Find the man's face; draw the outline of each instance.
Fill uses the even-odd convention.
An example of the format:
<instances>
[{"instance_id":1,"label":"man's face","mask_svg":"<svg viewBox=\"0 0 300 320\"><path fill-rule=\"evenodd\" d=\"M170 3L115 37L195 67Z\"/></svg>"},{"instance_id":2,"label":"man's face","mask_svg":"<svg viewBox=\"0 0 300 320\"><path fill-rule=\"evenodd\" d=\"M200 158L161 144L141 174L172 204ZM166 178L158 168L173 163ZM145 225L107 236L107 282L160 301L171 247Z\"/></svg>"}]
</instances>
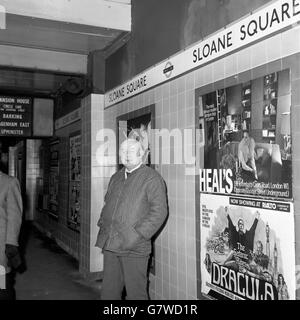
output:
<instances>
[{"instance_id":1,"label":"man's face","mask_svg":"<svg viewBox=\"0 0 300 320\"><path fill-rule=\"evenodd\" d=\"M129 170L133 169L142 162L142 157L141 153L139 149L140 148L138 143L131 142L125 141L121 146L120 151L120 155L122 164Z\"/></svg>"},{"instance_id":2,"label":"man's face","mask_svg":"<svg viewBox=\"0 0 300 320\"><path fill-rule=\"evenodd\" d=\"M242 219L239 219L238 222L238 230L241 232L243 232L244 228L244 223Z\"/></svg>"},{"instance_id":3,"label":"man's face","mask_svg":"<svg viewBox=\"0 0 300 320\"><path fill-rule=\"evenodd\" d=\"M230 117L227 117L226 120L226 124L229 128L231 125L231 121Z\"/></svg>"},{"instance_id":4,"label":"man's face","mask_svg":"<svg viewBox=\"0 0 300 320\"><path fill-rule=\"evenodd\" d=\"M249 133L248 132L244 132L243 135L243 137L246 143L249 139Z\"/></svg>"}]
</instances>

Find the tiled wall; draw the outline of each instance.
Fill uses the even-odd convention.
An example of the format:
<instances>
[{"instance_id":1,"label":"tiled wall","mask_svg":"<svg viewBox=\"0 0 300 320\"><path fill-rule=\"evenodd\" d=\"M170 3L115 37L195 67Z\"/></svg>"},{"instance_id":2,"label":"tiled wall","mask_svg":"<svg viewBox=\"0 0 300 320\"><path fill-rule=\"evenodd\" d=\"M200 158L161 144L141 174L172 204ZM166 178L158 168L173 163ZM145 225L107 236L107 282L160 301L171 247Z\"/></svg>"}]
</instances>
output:
<instances>
[{"instance_id":1,"label":"tiled wall","mask_svg":"<svg viewBox=\"0 0 300 320\"><path fill-rule=\"evenodd\" d=\"M83 274L87 273L89 269L89 263L90 255L89 250L90 246L89 242L90 236L90 197L91 191L90 184L86 182L91 181L90 162L91 164L91 101L90 97L87 97L81 101L81 112L82 110L81 125L82 131L81 140L82 144L81 148L82 152L81 159L81 188L80 192L81 196L81 211L80 209L81 214L80 223L81 221L80 230L80 262L79 266L80 270Z\"/></svg>"},{"instance_id":2,"label":"tiled wall","mask_svg":"<svg viewBox=\"0 0 300 320\"><path fill-rule=\"evenodd\" d=\"M295 202L296 258L296 265L300 267L300 254L297 249L300 245L299 231L300 227L300 149L298 140L300 135L300 75L300 33L299 28L294 28L264 41L248 47L185 75L179 78L156 87L113 106L105 108L105 126L114 130L116 126L116 118L120 115L139 109L154 103L156 110L155 128L177 129L194 128L196 123L195 112L195 88L201 88L201 92L205 93L261 77L269 73L291 68L292 122L293 154L293 190ZM169 216L167 224L155 242L156 268L155 276L150 274L150 294L153 299L192 299L201 298L200 287L200 244L199 209L196 177L185 175L185 165L159 165L155 167L161 174L165 180L168 188L169 208ZM300 299L299 289L296 296Z\"/></svg>"},{"instance_id":3,"label":"tiled wall","mask_svg":"<svg viewBox=\"0 0 300 320\"><path fill-rule=\"evenodd\" d=\"M97 223L100 216L100 212L103 205L104 194L110 177L115 170L114 166L105 167L96 159L96 155L101 142L99 136L99 132L103 127L103 112L104 102L103 95L92 94L81 101L82 115L81 120L71 124L56 131L56 137L60 139L59 148L59 216L57 220L48 215L46 211L36 211L36 221L41 228L57 241L59 245L73 256L78 259L80 272L85 276L96 279L103 268L103 259L100 249L95 247L96 238L98 231ZM67 227L68 204L69 156L69 136L79 130L81 131L81 193L81 218L80 233L73 231ZM44 183L47 184L49 168L49 162L45 161L43 166L44 174ZM45 158L49 157L49 153L45 152Z\"/></svg>"},{"instance_id":4,"label":"tiled wall","mask_svg":"<svg viewBox=\"0 0 300 320\"><path fill-rule=\"evenodd\" d=\"M40 213L39 221L65 245L73 255L79 257L80 246L80 268L83 273L101 270L101 254L97 260L98 252L93 246L97 232L96 222L103 204L103 198L111 175L115 170L114 166L105 167L99 163L96 156L100 143L97 132L104 127L116 130L116 117L155 103L155 128L175 129L195 128L195 88L200 88L203 93L237 84L251 79L255 79L276 71L291 69L292 125L293 153L293 190L295 202L296 266L300 267L300 254L298 249L300 245L299 231L300 227L300 149L299 144L300 124L300 33L298 27L235 53L187 74L177 79L170 81L108 108L103 111L103 103L99 97L92 95L84 100L82 106L83 110L82 123L78 122L59 130L56 134L61 138L60 155L60 187L59 222L54 221L44 213ZM201 298L200 289L199 254L200 244L197 184L196 177L185 174L186 165L163 165L158 164L156 168L164 178L168 187L169 215L167 223L155 242L155 275L150 274L150 294L152 299L192 299ZM66 227L68 204L68 139L69 133L82 129L82 219L81 236ZM171 146L170 150L172 156L175 146ZM190 143L195 151L195 142ZM299 289L296 297L300 299Z\"/></svg>"},{"instance_id":5,"label":"tiled wall","mask_svg":"<svg viewBox=\"0 0 300 320\"><path fill-rule=\"evenodd\" d=\"M300 96L299 92L300 84L300 28L298 27L277 35L271 38L235 53L201 69L196 70L195 75L195 84L196 88L200 88L200 94L208 93L214 90L224 88L247 81L256 79L268 74L274 72L290 69L290 73L285 71L281 76L285 76L290 75L291 85L291 112L293 175L292 179L293 183L294 213L295 211L295 238L296 270L300 269L300 254L299 250L300 244L300 163L299 133L300 133L299 125L300 115ZM298 289L296 293L297 299L300 299L300 279L296 279ZM284 93L289 97L289 92ZM217 69L224 71L218 72ZM192 72L191 77L194 77Z\"/></svg>"},{"instance_id":6,"label":"tiled wall","mask_svg":"<svg viewBox=\"0 0 300 320\"><path fill-rule=\"evenodd\" d=\"M106 185L108 178L113 172L106 170L115 169L114 167L105 168L97 158L98 149L102 144L100 133L103 128L104 118L103 114L104 106L104 99L103 95L92 94L82 100L82 151L81 200L81 231L80 246L80 271L87 276L92 277L98 277L97 273L103 270L103 257L99 248L95 247L96 239L99 230L97 224L103 204L105 189L104 184Z\"/></svg>"},{"instance_id":7,"label":"tiled wall","mask_svg":"<svg viewBox=\"0 0 300 320\"><path fill-rule=\"evenodd\" d=\"M69 194L68 196L69 162L69 137L72 133L81 129L81 121L78 121L70 125L56 131L56 136L60 139L59 150L59 201L58 208L59 215L58 220L53 218L45 211L36 211L36 221L39 227L43 229L50 236L56 239L59 245L70 254L79 260L79 248L80 234L71 229L67 225L68 203ZM44 176L49 175L49 168L44 168L45 171Z\"/></svg>"},{"instance_id":8,"label":"tiled wall","mask_svg":"<svg viewBox=\"0 0 300 320\"><path fill-rule=\"evenodd\" d=\"M195 177L185 175L185 166L172 164L170 165L157 165L156 169L163 177L167 185L168 190L169 208L169 215L167 223L155 242L155 256L156 260L155 271L155 276L150 273L150 294L153 299L197 299L196 262L195 195ZM193 89L189 84L189 76L186 76L159 86L129 100L109 108L105 110L105 126L115 130L116 126L116 117L150 105L155 103L155 128L159 129L163 128L168 129L181 128L194 128L195 122L194 94ZM171 160L174 159L174 146L171 145Z\"/></svg>"},{"instance_id":9,"label":"tiled wall","mask_svg":"<svg viewBox=\"0 0 300 320\"><path fill-rule=\"evenodd\" d=\"M58 220L54 219L45 212L37 212L37 222L48 234L55 238L59 245L73 256L79 260L79 269L82 274L91 278L99 276L98 272L103 271L101 250L95 247L96 238L98 231L97 223L103 203L105 189L103 186L103 180L106 184L112 172L110 171L103 176L103 167L97 162L96 157L97 149L101 143L97 139L97 135L103 126L103 110L104 104L103 95L98 95L92 94L82 100L81 107L81 120L60 129L56 131L56 137L60 139L59 150L59 215ZM73 231L67 227L68 202L69 158L69 136L80 129L81 132L81 206L80 210L81 216L80 233ZM45 165L45 179L49 168ZM45 157L50 157L46 152ZM46 178L43 182L47 183Z\"/></svg>"},{"instance_id":10,"label":"tiled wall","mask_svg":"<svg viewBox=\"0 0 300 320\"><path fill-rule=\"evenodd\" d=\"M29 138L26 142L26 207L25 216L26 220L34 220L34 217L37 200L37 178L40 177L41 172L40 171L40 167L39 148L41 144L41 140L29 140Z\"/></svg>"}]
</instances>

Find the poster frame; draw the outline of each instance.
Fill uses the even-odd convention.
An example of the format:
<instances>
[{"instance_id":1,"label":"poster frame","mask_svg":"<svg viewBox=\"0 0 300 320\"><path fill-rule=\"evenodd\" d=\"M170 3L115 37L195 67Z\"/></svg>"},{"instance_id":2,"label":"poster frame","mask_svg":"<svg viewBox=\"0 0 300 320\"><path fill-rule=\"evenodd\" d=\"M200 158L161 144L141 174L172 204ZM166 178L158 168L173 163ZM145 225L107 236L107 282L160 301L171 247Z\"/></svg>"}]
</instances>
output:
<instances>
[{"instance_id":1,"label":"poster frame","mask_svg":"<svg viewBox=\"0 0 300 320\"><path fill-rule=\"evenodd\" d=\"M290 147L287 160L285 157L284 143L282 143L285 129L281 126L281 122L277 119L276 138L276 144L274 137L270 137L267 142L263 134L263 128L251 127L250 134L255 130L255 148L264 155L271 151L271 162L270 166L263 164L264 159L262 155L260 159L260 172L264 173L256 179L252 179L250 184L246 180L242 180L240 174L241 166L237 158L237 148L233 143L237 144L242 138L242 121L239 128L234 134L235 136L232 143L233 148L229 148L230 154L234 154L235 162L234 169L231 168L234 173L232 179L235 187L238 192L232 191L213 191L212 193L219 194L233 194L252 197L263 198L285 201L293 201L292 174L292 155L293 146ZM217 92L240 86L243 91L243 84L249 85L250 81L262 80L261 96L259 101L255 100L254 107L261 103L261 121L264 121L263 111L266 101L264 90L264 78L275 73L276 82L279 74L287 73L291 75L292 71L291 66L287 66L279 70L271 70L257 76L253 76L250 71L243 76L243 78L235 81L225 80L214 83L214 85L195 88L195 103L197 119L196 127L200 128L205 120L204 102L200 99L215 93L216 97L216 106L218 106L218 97ZM220 138L220 131L218 127L213 137L214 145L211 152L213 156L211 168L205 165L204 153L206 156L210 153L203 149L206 143L202 144L202 155L200 155L200 170L203 174L209 168L212 172L223 168L222 163L222 154L226 154L227 146ZM278 97L279 88L276 88L276 99L288 97L291 102L285 104L282 110L286 111L280 115L278 109L278 117L284 114L289 120L289 137L288 141L291 143L292 139L291 132L291 119L292 115L291 98L291 82L290 77L286 79L281 81L290 81L288 85L284 82L282 82L282 87L289 87L289 93L284 92ZM215 119L210 122L215 122L215 126L219 125L217 118L220 110L216 110ZM251 183L255 187L253 193L247 192ZM207 131L203 130L205 139L209 139ZM203 193L211 193L211 191L200 189ZM241 108L241 120L242 118L243 108ZM256 138L260 131L260 139ZM264 179L264 174L270 177ZM285 110L289 105L289 111ZM239 170L239 176L235 176ZM281 91L288 89L285 88Z\"/></svg>"},{"instance_id":2,"label":"poster frame","mask_svg":"<svg viewBox=\"0 0 300 320\"><path fill-rule=\"evenodd\" d=\"M231 196L216 194L200 194L200 211L201 253L199 262L201 273L201 294L209 299L225 300L229 299L240 300L262 300L266 298L283 299L295 299L296 284L295 271L295 264L288 262L295 260L294 215L294 206L292 202L259 199L233 195ZM245 251L237 241L238 247L233 244L235 240L230 227L230 220L234 230L238 231L238 223L242 217L244 224L245 243L249 250ZM286 292L279 288L279 279L281 275L286 282ZM220 274L230 275L230 281L220 281ZM281 226L283 222L290 231L282 230ZM258 256L258 244L260 244L261 251ZM252 240L253 249L248 245ZM231 280L231 288L227 287ZM250 231L254 234L250 237ZM247 232L249 232L249 236L247 239ZM249 282L246 286L244 282Z\"/></svg>"},{"instance_id":3,"label":"poster frame","mask_svg":"<svg viewBox=\"0 0 300 320\"><path fill-rule=\"evenodd\" d=\"M74 132L69 135L68 146L68 150L69 154L68 157L69 161L68 170L68 207L67 226L74 231L80 233L80 210L81 194L80 196L81 190L81 161L82 153L81 155L82 138L81 131L79 130ZM79 149L79 156L76 152L75 157L72 157L72 150L71 144L76 138L80 140L79 146L78 151ZM74 163L77 163L77 172L72 171L72 159L74 159ZM79 222L73 221L72 217L74 216L73 211L76 211L77 219L79 218Z\"/></svg>"},{"instance_id":4,"label":"poster frame","mask_svg":"<svg viewBox=\"0 0 300 320\"><path fill-rule=\"evenodd\" d=\"M51 218L58 220L59 218L59 202L58 197L54 195L54 198L57 200L52 199L51 194L52 196L52 191L56 192L57 196L59 193L59 173L60 169L59 160L59 147L60 139L58 138L54 138L56 139L50 141L49 146L50 157L49 178L49 188L48 209L48 213ZM52 185L53 183L52 188L51 187L51 183Z\"/></svg>"}]
</instances>

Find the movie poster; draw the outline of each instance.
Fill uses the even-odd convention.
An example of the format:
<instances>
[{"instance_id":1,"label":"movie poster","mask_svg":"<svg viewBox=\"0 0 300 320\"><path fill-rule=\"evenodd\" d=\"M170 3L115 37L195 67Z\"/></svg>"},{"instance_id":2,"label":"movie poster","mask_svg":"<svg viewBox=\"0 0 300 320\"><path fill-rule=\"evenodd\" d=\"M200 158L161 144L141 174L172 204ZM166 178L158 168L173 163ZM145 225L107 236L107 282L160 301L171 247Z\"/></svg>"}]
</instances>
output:
<instances>
[{"instance_id":1,"label":"movie poster","mask_svg":"<svg viewBox=\"0 0 300 320\"><path fill-rule=\"evenodd\" d=\"M70 181L69 188L69 209L68 226L73 229L77 231L81 230L80 229L80 181Z\"/></svg>"},{"instance_id":2,"label":"movie poster","mask_svg":"<svg viewBox=\"0 0 300 320\"><path fill-rule=\"evenodd\" d=\"M81 160L80 162L81 156L81 135L77 134L79 135L76 135L70 136L70 168L70 180L73 181L80 181L81 165Z\"/></svg>"},{"instance_id":3,"label":"movie poster","mask_svg":"<svg viewBox=\"0 0 300 320\"><path fill-rule=\"evenodd\" d=\"M70 158L69 169L70 167L69 174L69 205L68 222L68 226L72 229L79 232L80 228L80 190L81 168L81 136L78 132L71 135L69 139L70 143Z\"/></svg>"},{"instance_id":4,"label":"movie poster","mask_svg":"<svg viewBox=\"0 0 300 320\"><path fill-rule=\"evenodd\" d=\"M58 218L58 199L59 177L59 149L58 151L59 145L59 140L57 139L50 143L50 162L49 183L49 204L48 206L49 210L49 214L55 218Z\"/></svg>"},{"instance_id":5,"label":"movie poster","mask_svg":"<svg viewBox=\"0 0 300 320\"><path fill-rule=\"evenodd\" d=\"M196 104L199 110L199 128L203 130L204 144L200 146L201 150L200 191L214 193L230 193L249 196L288 199L292 199L292 170L291 119L290 69L266 75L263 77L205 94L201 94L201 89L196 89Z\"/></svg>"},{"instance_id":6,"label":"movie poster","mask_svg":"<svg viewBox=\"0 0 300 320\"><path fill-rule=\"evenodd\" d=\"M295 250L293 204L289 202L284 202L254 199L247 197L227 196L207 194L201 194L200 202L201 244L201 260L202 292L215 299L254 300L290 300L295 299Z\"/></svg>"}]
</instances>

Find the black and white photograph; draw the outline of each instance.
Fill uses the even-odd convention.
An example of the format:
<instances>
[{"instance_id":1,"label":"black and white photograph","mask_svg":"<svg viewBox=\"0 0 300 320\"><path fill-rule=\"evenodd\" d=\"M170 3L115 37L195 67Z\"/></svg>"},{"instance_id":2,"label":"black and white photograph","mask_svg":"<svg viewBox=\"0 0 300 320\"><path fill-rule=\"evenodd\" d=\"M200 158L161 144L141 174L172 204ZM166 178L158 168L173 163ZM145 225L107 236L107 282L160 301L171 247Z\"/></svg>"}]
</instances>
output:
<instances>
[{"instance_id":1,"label":"black and white photograph","mask_svg":"<svg viewBox=\"0 0 300 320\"><path fill-rule=\"evenodd\" d=\"M18 310L23 316L61 318L60 308L65 309L67 318L101 319L162 317L167 316L190 319L203 317L207 307L210 316L218 318L235 310L237 300L247 300L261 306L268 300L289 302L300 300L300 0L37 0L0 0L0 307L12 317ZM18 301L47 301L64 301L60 306L47 306L40 312L26 302L23 308L17 306ZM235 313L241 315L252 309L252 304ZM278 302L273 308L263 308L267 313L282 306Z\"/></svg>"}]
</instances>

